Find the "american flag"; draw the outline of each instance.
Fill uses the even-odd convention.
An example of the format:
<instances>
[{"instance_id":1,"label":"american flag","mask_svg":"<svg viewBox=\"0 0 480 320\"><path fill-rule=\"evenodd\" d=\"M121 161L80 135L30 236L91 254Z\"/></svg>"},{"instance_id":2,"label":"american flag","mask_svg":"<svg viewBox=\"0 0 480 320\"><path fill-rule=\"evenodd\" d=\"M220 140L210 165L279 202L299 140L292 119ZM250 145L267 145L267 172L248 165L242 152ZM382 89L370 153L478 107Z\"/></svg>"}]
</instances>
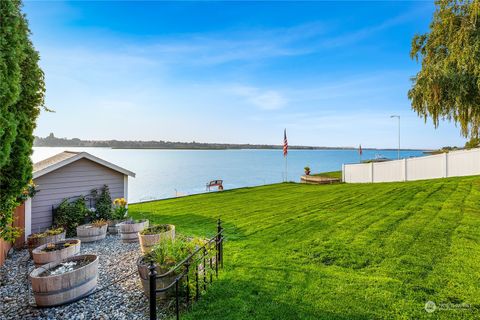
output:
<instances>
[{"instance_id":1,"label":"american flag","mask_svg":"<svg viewBox=\"0 0 480 320\"><path fill-rule=\"evenodd\" d=\"M283 156L286 157L288 153L288 142L286 133L286 129L284 129L284 137L283 152Z\"/></svg>"}]
</instances>

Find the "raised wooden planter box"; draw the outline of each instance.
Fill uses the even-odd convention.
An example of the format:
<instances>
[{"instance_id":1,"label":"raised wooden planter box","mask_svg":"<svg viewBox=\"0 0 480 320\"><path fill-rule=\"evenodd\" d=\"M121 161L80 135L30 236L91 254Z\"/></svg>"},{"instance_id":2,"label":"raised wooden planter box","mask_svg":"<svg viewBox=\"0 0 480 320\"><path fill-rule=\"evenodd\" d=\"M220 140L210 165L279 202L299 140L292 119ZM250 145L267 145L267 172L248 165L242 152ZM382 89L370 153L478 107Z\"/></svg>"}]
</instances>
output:
<instances>
[{"instance_id":1,"label":"raised wooden planter box","mask_svg":"<svg viewBox=\"0 0 480 320\"><path fill-rule=\"evenodd\" d=\"M141 222L135 223L131 221L125 221L118 224L117 223L118 231L123 242L126 243L137 242L138 240L138 233L142 231L143 229L147 228L149 224L149 220L142 220L140 221Z\"/></svg>"},{"instance_id":2,"label":"raised wooden planter box","mask_svg":"<svg viewBox=\"0 0 480 320\"><path fill-rule=\"evenodd\" d=\"M82 225L77 227L76 232L77 230L77 236L81 241L86 243L88 242L92 242L100 240L105 238L107 232L108 224L106 224L100 227L96 227L90 224L85 224L87 225Z\"/></svg>"},{"instance_id":3,"label":"raised wooden planter box","mask_svg":"<svg viewBox=\"0 0 480 320\"><path fill-rule=\"evenodd\" d=\"M62 245L66 243L70 243L70 245L66 247L57 250L51 251L44 251L49 244L45 244L35 248L32 252L34 262L37 267L51 262L60 261L80 253L81 241L77 239L71 240L65 240L53 243L55 245Z\"/></svg>"},{"instance_id":4,"label":"raised wooden planter box","mask_svg":"<svg viewBox=\"0 0 480 320\"><path fill-rule=\"evenodd\" d=\"M175 237L175 226L170 224L166 224L168 225L164 225L167 227L167 231L162 232L154 234L142 235L141 232L138 233L141 249L142 254L145 254L151 251L152 247L160 241L160 240L165 239L169 239L173 240ZM145 228L144 230L155 228L157 226L152 226L149 228Z\"/></svg>"},{"instance_id":5,"label":"raised wooden planter box","mask_svg":"<svg viewBox=\"0 0 480 320\"><path fill-rule=\"evenodd\" d=\"M50 307L57 306L76 301L90 293L96 288L98 276L98 256L94 255L81 255L68 258L61 261L52 262L32 271L29 276L32 285L32 289L37 306L42 307ZM69 262L78 262L87 260L87 264L71 271L57 275L41 275L58 266L62 263Z\"/></svg>"},{"instance_id":6,"label":"raised wooden planter box","mask_svg":"<svg viewBox=\"0 0 480 320\"><path fill-rule=\"evenodd\" d=\"M301 181L302 183L317 184L330 184L342 182L337 178L323 177L325 176L319 176L303 175L305 176L301 176Z\"/></svg>"},{"instance_id":7,"label":"raised wooden planter box","mask_svg":"<svg viewBox=\"0 0 480 320\"><path fill-rule=\"evenodd\" d=\"M64 232L56 235L47 236L43 237L35 237L35 234L30 235L27 239L27 244L30 256L30 257L34 257L32 255L32 251L36 248L42 245L49 243L61 241L65 239L65 230Z\"/></svg>"},{"instance_id":8,"label":"raised wooden planter box","mask_svg":"<svg viewBox=\"0 0 480 320\"><path fill-rule=\"evenodd\" d=\"M144 294L148 297L150 296L149 291L149 266L143 261L143 257L140 257L137 261L137 267L142 284ZM173 273L163 278L161 278L156 280L156 288L159 289L165 288L175 281L177 275L174 271ZM175 294L175 287L173 287L166 292L158 293L156 294L158 299L162 300L167 298ZM157 265L156 268L157 275L161 275L169 271L168 270ZM182 278L182 283L185 278Z\"/></svg>"}]
</instances>

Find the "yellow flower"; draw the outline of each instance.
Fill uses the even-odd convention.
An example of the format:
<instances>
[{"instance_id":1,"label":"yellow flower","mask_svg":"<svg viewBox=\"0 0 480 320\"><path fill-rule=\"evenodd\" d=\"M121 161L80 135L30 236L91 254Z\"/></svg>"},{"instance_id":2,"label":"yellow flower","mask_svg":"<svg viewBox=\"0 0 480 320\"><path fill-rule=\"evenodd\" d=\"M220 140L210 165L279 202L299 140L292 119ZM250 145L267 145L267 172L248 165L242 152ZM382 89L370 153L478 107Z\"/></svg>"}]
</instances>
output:
<instances>
[{"instance_id":1,"label":"yellow flower","mask_svg":"<svg viewBox=\"0 0 480 320\"><path fill-rule=\"evenodd\" d=\"M126 198L118 198L114 200L114 205L121 206L126 206L127 202L125 199Z\"/></svg>"}]
</instances>

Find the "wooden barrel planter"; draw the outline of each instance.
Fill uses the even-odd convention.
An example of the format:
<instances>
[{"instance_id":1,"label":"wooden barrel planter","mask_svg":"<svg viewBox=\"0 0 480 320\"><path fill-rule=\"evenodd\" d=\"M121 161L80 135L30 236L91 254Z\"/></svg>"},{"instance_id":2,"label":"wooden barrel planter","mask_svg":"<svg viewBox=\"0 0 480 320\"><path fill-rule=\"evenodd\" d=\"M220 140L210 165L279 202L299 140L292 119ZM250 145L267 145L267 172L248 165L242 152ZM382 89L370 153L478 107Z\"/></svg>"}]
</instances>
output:
<instances>
[{"instance_id":1,"label":"wooden barrel planter","mask_svg":"<svg viewBox=\"0 0 480 320\"><path fill-rule=\"evenodd\" d=\"M149 220L142 220L137 222L135 221L125 221L118 224L117 223L118 231L123 242L126 243L137 242L138 240L138 233L142 231L143 229L147 228L149 224Z\"/></svg>"},{"instance_id":2,"label":"wooden barrel planter","mask_svg":"<svg viewBox=\"0 0 480 320\"><path fill-rule=\"evenodd\" d=\"M163 239L175 239L175 226L170 224L165 224L163 225L156 225L146 228L142 231L138 233L141 249L142 254L150 252L152 247L156 244Z\"/></svg>"},{"instance_id":3,"label":"wooden barrel planter","mask_svg":"<svg viewBox=\"0 0 480 320\"><path fill-rule=\"evenodd\" d=\"M42 245L49 243L65 240L65 231L61 232L62 233L52 235L50 234L51 230L48 230L42 233L36 233L29 236L28 236L27 240L27 244L30 256L31 258L32 256L32 251L36 248Z\"/></svg>"},{"instance_id":4,"label":"wooden barrel planter","mask_svg":"<svg viewBox=\"0 0 480 320\"><path fill-rule=\"evenodd\" d=\"M148 297L150 296L149 291L149 265L144 261L142 256L137 261L137 267L142 284L142 287L145 295ZM178 272L173 272L167 276L156 280L156 288L161 289L166 287L173 283L178 275ZM157 293L157 299L167 299L175 294L175 287L173 287L165 292ZM158 276L164 274L169 271L167 268L156 265L156 270ZM184 282L186 278L182 278L179 282Z\"/></svg>"},{"instance_id":5,"label":"wooden barrel planter","mask_svg":"<svg viewBox=\"0 0 480 320\"><path fill-rule=\"evenodd\" d=\"M117 224L121 223L123 221L121 220L109 220L108 223L108 234L114 235L118 234L118 229Z\"/></svg>"},{"instance_id":6,"label":"wooden barrel planter","mask_svg":"<svg viewBox=\"0 0 480 320\"><path fill-rule=\"evenodd\" d=\"M109 224L105 224L99 227L95 226L91 224L85 224L87 225L82 225L77 227L76 232L77 230L77 237L83 242L93 242L99 240L104 239L106 236L108 225Z\"/></svg>"},{"instance_id":7,"label":"wooden barrel planter","mask_svg":"<svg viewBox=\"0 0 480 320\"><path fill-rule=\"evenodd\" d=\"M38 307L50 307L57 306L76 301L87 295L95 290L97 284L98 274L98 256L94 255L80 255L65 259L61 261L52 262L35 269L29 275L35 300Z\"/></svg>"},{"instance_id":8,"label":"wooden barrel planter","mask_svg":"<svg viewBox=\"0 0 480 320\"><path fill-rule=\"evenodd\" d=\"M53 243L44 244L36 248L32 251L32 254L34 262L37 267L51 262L60 261L80 253L81 240L76 239L69 240L65 240Z\"/></svg>"}]
</instances>

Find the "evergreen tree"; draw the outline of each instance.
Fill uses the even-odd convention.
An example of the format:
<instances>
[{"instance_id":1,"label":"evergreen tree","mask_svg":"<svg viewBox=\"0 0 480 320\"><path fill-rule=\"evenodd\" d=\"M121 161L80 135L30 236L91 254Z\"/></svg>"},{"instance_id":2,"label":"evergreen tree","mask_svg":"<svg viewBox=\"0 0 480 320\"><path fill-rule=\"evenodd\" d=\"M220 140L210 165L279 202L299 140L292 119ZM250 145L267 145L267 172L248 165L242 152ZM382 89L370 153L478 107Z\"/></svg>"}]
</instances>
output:
<instances>
[{"instance_id":1,"label":"evergreen tree","mask_svg":"<svg viewBox=\"0 0 480 320\"><path fill-rule=\"evenodd\" d=\"M0 1L0 238L10 241L14 239L16 233L11 224L13 220L13 211L19 203L19 198L32 177L32 165L30 157L33 143L33 133L40 110L44 102L45 85L43 71L38 67L39 56L29 38L30 32L25 16L21 12L21 2L17 0Z\"/></svg>"}]
</instances>

